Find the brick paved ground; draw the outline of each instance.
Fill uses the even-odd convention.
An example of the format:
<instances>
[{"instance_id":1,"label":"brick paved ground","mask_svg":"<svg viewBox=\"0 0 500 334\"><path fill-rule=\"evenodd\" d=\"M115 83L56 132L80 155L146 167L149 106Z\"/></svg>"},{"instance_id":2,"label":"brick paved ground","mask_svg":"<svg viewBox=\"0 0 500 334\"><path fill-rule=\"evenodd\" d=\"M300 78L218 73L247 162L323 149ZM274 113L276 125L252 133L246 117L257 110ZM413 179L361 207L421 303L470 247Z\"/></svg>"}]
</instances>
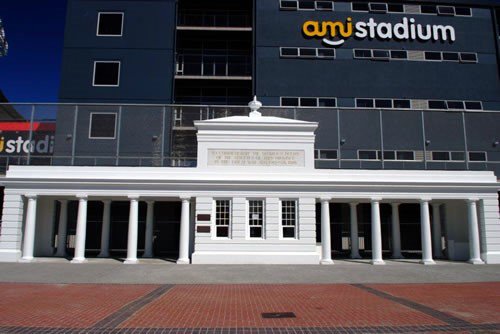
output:
<instances>
[{"instance_id":1,"label":"brick paved ground","mask_svg":"<svg viewBox=\"0 0 500 334\"><path fill-rule=\"evenodd\" d=\"M81 284L64 285L32 284L0 284L0 333L155 333L199 333L220 334L241 333L245 334L284 333L410 333L414 332L437 333L442 332L465 333L500 333L500 283L469 283L465 284L391 284L255 285L103 285ZM262 312L293 312L296 318L262 318Z\"/></svg>"}]
</instances>

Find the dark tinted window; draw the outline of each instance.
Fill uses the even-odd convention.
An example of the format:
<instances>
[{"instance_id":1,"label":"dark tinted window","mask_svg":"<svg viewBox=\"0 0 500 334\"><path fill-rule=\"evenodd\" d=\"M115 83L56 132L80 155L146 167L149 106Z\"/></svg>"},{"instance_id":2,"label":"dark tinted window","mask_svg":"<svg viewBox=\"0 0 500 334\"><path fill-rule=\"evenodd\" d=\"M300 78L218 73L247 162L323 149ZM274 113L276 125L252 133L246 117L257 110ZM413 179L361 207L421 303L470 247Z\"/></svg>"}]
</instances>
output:
<instances>
[{"instance_id":1,"label":"dark tinted window","mask_svg":"<svg viewBox=\"0 0 500 334\"><path fill-rule=\"evenodd\" d=\"M337 151L335 150L320 150L319 153L319 158L322 159L328 160L333 160L337 159Z\"/></svg>"},{"instance_id":2,"label":"dark tinted window","mask_svg":"<svg viewBox=\"0 0 500 334\"><path fill-rule=\"evenodd\" d=\"M294 56L298 56L298 49L296 48L281 48L281 55L284 56L288 56L292 57Z\"/></svg>"},{"instance_id":3,"label":"dark tinted window","mask_svg":"<svg viewBox=\"0 0 500 334\"><path fill-rule=\"evenodd\" d=\"M356 107L365 108L372 108L374 107L373 100L371 99L356 99Z\"/></svg>"},{"instance_id":4,"label":"dark tinted window","mask_svg":"<svg viewBox=\"0 0 500 334\"><path fill-rule=\"evenodd\" d=\"M425 59L428 60L441 60L441 53L439 52L425 52Z\"/></svg>"},{"instance_id":5,"label":"dark tinted window","mask_svg":"<svg viewBox=\"0 0 500 334\"><path fill-rule=\"evenodd\" d=\"M448 109L464 109L464 103L461 101L447 101L447 105Z\"/></svg>"},{"instance_id":6,"label":"dark tinted window","mask_svg":"<svg viewBox=\"0 0 500 334\"><path fill-rule=\"evenodd\" d=\"M319 98L318 102L319 100L318 106L323 107L335 107L336 105L336 99L328 98Z\"/></svg>"},{"instance_id":7,"label":"dark tinted window","mask_svg":"<svg viewBox=\"0 0 500 334\"><path fill-rule=\"evenodd\" d=\"M300 48L300 56L305 57L315 57L316 55L316 49L310 48Z\"/></svg>"},{"instance_id":8,"label":"dark tinted window","mask_svg":"<svg viewBox=\"0 0 500 334\"><path fill-rule=\"evenodd\" d=\"M333 8L333 3L330 1L316 1L316 9L321 10L332 10Z\"/></svg>"},{"instance_id":9,"label":"dark tinted window","mask_svg":"<svg viewBox=\"0 0 500 334\"><path fill-rule=\"evenodd\" d=\"M301 106L310 107L316 107L317 105L317 99L315 98L301 98L300 101Z\"/></svg>"},{"instance_id":10,"label":"dark tinted window","mask_svg":"<svg viewBox=\"0 0 500 334\"><path fill-rule=\"evenodd\" d=\"M469 110L483 110L481 102L471 101L466 101L465 104L466 109Z\"/></svg>"},{"instance_id":11,"label":"dark tinted window","mask_svg":"<svg viewBox=\"0 0 500 334\"><path fill-rule=\"evenodd\" d=\"M412 151L397 151L397 160L414 160L414 152Z\"/></svg>"},{"instance_id":12,"label":"dark tinted window","mask_svg":"<svg viewBox=\"0 0 500 334\"><path fill-rule=\"evenodd\" d=\"M396 59L407 59L407 51L406 51L395 50L390 52L391 54L391 58Z\"/></svg>"},{"instance_id":13,"label":"dark tinted window","mask_svg":"<svg viewBox=\"0 0 500 334\"><path fill-rule=\"evenodd\" d=\"M406 100L398 99L396 100L394 100L394 108L402 108L407 109L411 108L411 104L410 100Z\"/></svg>"},{"instance_id":14,"label":"dark tinted window","mask_svg":"<svg viewBox=\"0 0 500 334\"><path fill-rule=\"evenodd\" d=\"M404 6L401 4L388 4L388 11L391 12L398 12L403 13L404 11Z\"/></svg>"},{"instance_id":15,"label":"dark tinted window","mask_svg":"<svg viewBox=\"0 0 500 334\"><path fill-rule=\"evenodd\" d=\"M281 8L286 9L296 9L297 7L297 1L292 1L282 0L281 3Z\"/></svg>"},{"instance_id":16,"label":"dark tinted window","mask_svg":"<svg viewBox=\"0 0 500 334\"><path fill-rule=\"evenodd\" d=\"M392 101L389 99L376 99L375 102L375 106L378 108L392 108Z\"/></svg>"},{"instance_id":17,"label":"dark tinted window","mask_svg":"<svg viewBox=\"0 0 500 334\"><path fill-rule=\"evenodd\" d=\"M118 36L122 35L122 27L123 13L99 13L98 35L103 35Z\"/></svg>"},{"instance_id":18,"label":"dark tinted window","mask_svg":"<svg viewBox=\"0 0 500 334\"><path fill-rule=\"evenodd\" d=\"M458 61L459 59L459 54L455 52L443 52L442 57L443 55L443 60L450 61Z\"/></svg>"},{"instance_id":19,"label":"dark tinted window","mask_svg":"<svg viewBox=\"0 0 500 334\"><path fill-rule=\"evenodd\" d=\"M469 152L469 161L486 161L486 153L484 152Z\"/></svg>"},{"instance_id":20,"label":"dark tinted window","mask_svg":"<svg viewBox=\"0 0 500 334\"><path fill-rule=\"evenodd\" d=\"M466 7L455 7L455 13L456 15L467 16L471 16L471 9Z\"/></svg>"},{"instance_id":21,"label":"dark tinted window","mask_svg":"<svg viewBox=\"0 0 500 334\"><path fill-rule=\"evenodd\" d=\"M378 59L388 59L390 55L388 50L373 50L373 58Z\"/></svg>"},{"instance_id":22,"label":"dark tinted window","mask_svg":"<svg viewBox=\"0 0 500 334\"><path fill-rule=\"evenodd\" d=\"M333 58L335 57L335 50L333 49L321 48L319 49L318 50L318 57Z\"/></svg>"},{"instance_id":23,"label":"dark tinted window","mask_svg":"<svg viewBox=\"0 0 500 334\"><path fill-rule=\"evenodd\" d=\"M451 160L458 161L464 161L465 159L465 153L463 152L451 152Z\"/></svg>"},{"instance_id":24,"label":"dark tinted window","mask_svg":"<svg viewBox=\"0 0 500 334\"><path fill-rule=\"evenodd\" d=\"M432 153L432 160L436 160L445 161L450 160L449 152L442 151L444 152L439 151L435 151L433 152Z\"/></svg>"},{"instance_id":25,"label":"dark tinted window","mask_svg":"<svg viewBox=\"0 0 500 334\"><path fill-rule=\"evenodd\" d=\"M369 10L368 5L368 3L363 3L355 2L353 3L352 4L352 9L356 11L367 11Z\"/></svg>"},{"instance_id":26,"label":"dark tinted window","mask_svg":"<svg viewBox=\"0 0 500 334\"><path fill-rule=\"evenodd\" d=\"M436 14L437 12L436 6L430 5L422 5L421 8L421 13L428 14Z\"/></svg>"},{"instance_id":27,"label":"dark tinted window","mask_svg":"<svg viewBox=\"0 0 500 334\"><path fill-rule=\"evenodd\" d=\"M464 62L477 62L477 55L474 53L460 53L460 60Z\"/></svg>"},{"instance_id":28,"label":"dark tinted window","mask_svg":"<svg viewBox=\"0 0 500 334\"><path fill-rule=\"evenodd\" d=\"M387 4L383 3L370 3L369 6L370 11L375 12L386 12L387 10Z\"/></svg>"},{"instance_id":29,"label":"dark tinted window","mask_svg":"<svg viewBox=\"0 0 500 334\"><path fill-rule=\"evenodd\" d=\"M110 138L110 139L115 137L116 117L116 113L101 113L103 114L96 113L91 114L90 133L90 138Z\"/></svg>"},{"instance_id":30,"label":"dark tinted window","mask_svg":"<svg viewBox=\"0 0 500 334\"><path fill-rule=\"evenodd\" d=\"M454 7L448 6L437 6L438 14L443 15L454 15L455 13Z\"/></svg>"},{"instance_id":31,"label":"dark tinted window","mask_svg":"<svg viewBox=\"0 0 500 334\"><path fill-rule=\"evenodd\" d=\"M361 150L359 151L358 152L358 159L365 160L376 160L377 158L377 152L375 151L365 151Z\"/></svg>"},{"instance_id":32,"label":"dark tinted window","mask_svg":"<svg viewBox=\"0 0 500 334\"><path fill-rule=\"evenodd\" d=\"M119 85L119 76L120 62L96 62L95 64L94 81L94 85L115 86Z\"/></svg>"},{"instance_id":33,"label":"dark tinted window","mask_svg":"<svg viewBox=\"0 0 500 334\"><path fill-rule=\"evenodd\" d=\"M428 100L428 105L429 109L447 109L447 106L445 101L430 100L429 102Z\"/></svg>"},{"instance_id":34,"label":"dark tinted window","mask_svg":"<svg viewBox=\"0 0 500 334\"><path fill-rule=\"evenodd\" d=\"M282 106L298 106L299 104L299 100L300 99L291 97L289 98L282 98L281 102L282 104Z\"/></svg>"},{"instance_id":35,"label":"dark tinted window","mask_svg":"<svg viewBox=\"0 0 500 334\"><path fill-rule=\"evenodd\" d=\"M354 53L355 58L371 58L371 50L365 49L356 49L355 48Z\"/></svg>"},{"instance_id":36,"label":"dark tinted window","mask_svg":"<svg viewBox=\"0 0 500 334\"><path fill-rule=\"evenodd\" d=\"M227 226L217 226L216 229L217 237L228 237L229 235L229 227Z\"/></svg>"},{"instance_id":37,"label":"dark tinted window","mask_svg":"<svg viewBox=\"0 0 500 334\"><path fill-rule=\"evenodd\" d=\"M299 1L299 8L302 9L315 9L315 6L314 1Z\"/></svg>"},{"instance_id":38,"label":"dark tinted window","mask_svg":"<svg viewBox=\"0 0 500 334\"><path fill-rule=\"evenodd\" d=\"M384 151L384 160L394 160L396 159L395 154L395 152L393 151Z\"/></svg>"}]
</instances>

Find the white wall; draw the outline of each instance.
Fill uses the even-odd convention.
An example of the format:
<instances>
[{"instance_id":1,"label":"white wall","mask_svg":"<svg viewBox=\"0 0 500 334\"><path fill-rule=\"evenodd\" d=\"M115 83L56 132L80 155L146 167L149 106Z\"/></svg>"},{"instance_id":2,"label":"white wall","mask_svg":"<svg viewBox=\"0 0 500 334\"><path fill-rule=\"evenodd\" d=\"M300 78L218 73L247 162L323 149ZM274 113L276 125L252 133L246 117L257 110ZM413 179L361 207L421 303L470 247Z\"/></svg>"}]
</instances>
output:
<instances>
[{"instance_id":1,"label":"white wall","mask_svg":"<svg viewBox=\"0 0 500 334\"><path fill-rule=\"evenodd\" d=\"M481 258L488 263L500 263L500 220L498 199L491 198L493 199L484 199L480 201L478 206L479 210L480 240L481 238Z\"/></svg>"},{"instance_id":2,"label":"white wall","mask_svg":"<svg viewBox=\"0 0 500 334\"><path fill-rule=\"evenodd\" d=\"M24 216L24 201L22 196L15 194L11 194L9 190L5 189L3 208L2 222L0 238L0 261L7 262L15 262L19 260L21 256L22 235Z\"/></svg>"}]
</instances>

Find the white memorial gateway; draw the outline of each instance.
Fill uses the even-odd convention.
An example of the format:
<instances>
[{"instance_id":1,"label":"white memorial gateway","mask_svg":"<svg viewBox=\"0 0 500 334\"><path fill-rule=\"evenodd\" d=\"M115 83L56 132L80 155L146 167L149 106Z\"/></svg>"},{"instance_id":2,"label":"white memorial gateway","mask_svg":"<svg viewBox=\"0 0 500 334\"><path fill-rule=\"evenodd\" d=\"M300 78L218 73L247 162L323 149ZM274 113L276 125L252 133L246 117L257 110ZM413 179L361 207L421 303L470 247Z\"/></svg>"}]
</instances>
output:
<instances>
[{"instance_id":1,"label":"white memorial gateway","mask_svg":"<svg viewBox=\"0 0 500 334\"><path fill-rule=\"evenodd\" d=\"M59 240L66 240L68 200L78 200L78 206L73 263L86 262L85 242L87 233L87 204L89 200L103 202L101 246L100 256L109 256L110 220L110 202L129 200L130 206L128 225L126 263L137 263L141 257L153 257L152 251L154 218L152 209L156 201L181 201L178 263L287 264L332 264L331 235L337 232L331 229L330 203L348 203L350 207L350 257L359 258L357 205L368 202L371 207L371 263L383 265L380 205L385 202L392 205L391 225L392 257L401 257L398 207L404 203L419 203L423 264L434 264L434 258L440 256L442 243L441 225L446 228L448 258L453 259L468 259L470 263L500 263L500 245L497 182L493 172L455 171L339 170L314 169L314 146L317 123L262 116L258 111L260 104L256 99L249 104L251 111L249 116L238 116L195 122L198 133L198 163L196 168L11 166L4 180L5 194L0 241L0 261L36 261L37 257L64 256L66 244L61 241L54 247L53 236L57 234ZM144 250L138 250L138 206L140 201L147 202ZM55 202L59 201L58 224L54 224ZM317 203L322 208L318 218L316 209Z\"/></svg>"}]
</instances>

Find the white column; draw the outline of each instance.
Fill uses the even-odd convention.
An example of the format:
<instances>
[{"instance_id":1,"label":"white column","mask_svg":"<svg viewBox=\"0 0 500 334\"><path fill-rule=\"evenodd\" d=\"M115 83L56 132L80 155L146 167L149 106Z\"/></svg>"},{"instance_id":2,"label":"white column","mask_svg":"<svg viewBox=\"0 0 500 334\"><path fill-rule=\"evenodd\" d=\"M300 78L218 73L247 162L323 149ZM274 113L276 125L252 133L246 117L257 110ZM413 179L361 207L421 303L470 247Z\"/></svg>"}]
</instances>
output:
<instances>
[{"instance_id":1,"label":"white column","mask_svg":"<svg viewBox=\"0 0 500 334\"><path fill-rule=\"evenodd\" d=\"M350 226L351 248L351 252L350 257L353 259L360 259L361 257L359 253L359 247L358 230L358 226L357 207L358 203L352 202L354 203L350 203Z\"/></svg>"},{"instance_id":2,"label":"white column","mask_svg":"<svg viewBox=\"0 0 500 334\"><path fill-rule=\"evenodd\" d=\"M440 209L440 203L433 203L432 206L433 217L432 222L432 243L433 257L437 259L442 258L441 228Z\"/></svg>"},{"instance_id":3,"label":"white column","mask_svg":"<svg viewBox=\"0 0 500 334\"><path fill-rule=\"evenodd\" d=\"M331 240L330 223L331 225L330 219L329 202L332 198L321 198L321 229L322 251L322 255L320 263L323 264L333 264L331 256Z\"/></svg>"},{"instance_id":4,"label":"white column","mask_svg":"<svg viewBox=\"0 0 500 334\"><path fill-rule=\"evenodd\" d=\"M396 259L402 259L403 257L401 253L401 243L400 228L399 207L400 203L391 203L392 211L391 223L392 245L392 254L391 258Z\"/></svg>"},{"instance_id":5,"label":"white column","mask_svg":"<svg viewBox=\"0 0 500 334\"><path fill-rule=\"evenodd\" d=\"M66 257L66 251L67 229L67 216L68 200L60 200L60 208L59 221L57 243L57 251L55 256L62 257Z\"/></svg>"},{"instance_id":6,"label":"white column","mask_svg":"<svg viewBox=\"0 0 500 334\"><path fill-rule=\"evenodd\" d=\"M430 199L421 199L420 202L421 226L421 230L422 258L421 263L426 265L435 264L432 257L432 251L431 228L430 220L429 203Z\"/></svg>"},{"instance_id":7,"label":"white column","mask_svg":"<svg viewBox=\"0 0 500 334\"><path fill-rule=\"evenodd\" d=\"M374 265L382 265L386 263L383 261L382 252L382 240L381 229L380 206L380 198L371 198L371 232L372 254L372 259L371 263Z\"/></svg>"},{"instance_id":8,"label":"white column","mask_svg":"<svg viewBox=\"0 0 500 334\"><path fill-rule=\"evenodd\" d=\"M109 257L110 255L109 251L110 227L111 202L111 200L104 200L103 203L102 225L101 232L101 248L98 257Z\"/></svg>"},{"instance_id":9,"label":"white column","mask_svg":"<svg viewBox=\"0 0 500 334\"><path fill-rule=\"evenodd\" d=\"M27 199L27 208L25 226L23 245L23 249L21 262L30 262L34 260L34 251L35 235L36 219L37 199L37 195L29 194L25 196Z\"/></svg>"},{"instance_id":10,"label":"white column","mask_svg":"<svg viewBox=\"0 0 500 334\"><path fill-rule=\"evenodd\" d=\"M146 218L145 237L145 248L143 256L145 258L149 258L153 257L153 230L154 208L154 201L147 201L147 214Z\"/></svg>"},{"instance_id":11,"label":"white column","mask_svg":"<svg viewBox=\"0 0 500 334\"><path fill-rule=\"evenodd\" d=\"M469 240L469 244L470 258L468 262L472 264L484 264L480 257L480 244L478 223L477 212L477 203L478 199L467 199L468 209L468 218Z\"/></svg>"},{"instance_id":12,"label":"white column","mask_svg":"<svg viewBox=\"0 0 500 334\"><path fill-rule=\"evenodd\" d=\"M189 232L190 218L189 220L190 214L190 196L181 196L180 198L182 202L181 215L180 230L179 253L179 257L176 264L190 264L189 253Z\"/></svg>"},{"instance_id":13,"label":"white column","mask_svg":"<svg viewBox=\"0 0 500 334\"><path fill-rule=\"evenodd\" d=\"M137 254L138 232L138 206L139 202L137 196L129 196L130 202L129 220L128 231L127 257L124 263L127 264L133 264L137 263Z\"/></svg>"},{"instance_id":14,"label":"white column","mask_svg":"<svg viewBox=\"0 0 500 334\"><path fill-rule=\"evenodd\" d=\"M87 195L78 195L77 197L79 201L76 232L75 249L75 253L72 263L81 263L86 262L85 255L86 232L87 218Z\"/></svg>"}]
</instances>

